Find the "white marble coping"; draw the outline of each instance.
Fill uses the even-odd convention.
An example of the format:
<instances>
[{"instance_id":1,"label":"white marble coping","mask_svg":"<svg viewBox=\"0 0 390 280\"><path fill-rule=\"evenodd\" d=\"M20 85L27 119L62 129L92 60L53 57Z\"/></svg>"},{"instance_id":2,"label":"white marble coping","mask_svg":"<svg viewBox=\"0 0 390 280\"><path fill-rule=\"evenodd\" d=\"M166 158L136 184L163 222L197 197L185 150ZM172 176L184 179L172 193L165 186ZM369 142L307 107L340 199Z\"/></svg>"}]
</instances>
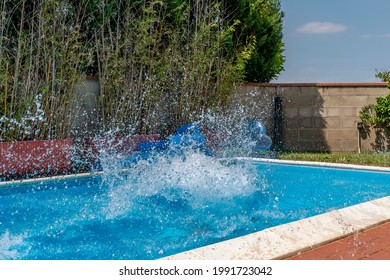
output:
<instances>
[{"instance_id":1,"label":"white marble coping","mask_svg":"<svg viewBox=\"0 0 390 280\"><path fill-rule=\"evenodd\" d=\"M388 221L390 221L390 196L366 202L312 217L270 228L240 237L198 248L192 250L162 258L161 260L261 260L284 259L294 255L339 239L352 234L358 234L359 231L370 228Z\"/></svg>"},{"instance_id":2,"label":"white marble coping","mask_svg":"<svg viewBox=\"0 0 390 280\"><path fill-rule=\"evenodd\" d=\"M40 177L28 179L11 180L5 181L1 181L0 184L0 188L6 187L10 186L15 187L16 183L19 186L23 186L23 185L35 182L43 182L61 180L77 178L81 178L90 177L94 175L99 175L103 174L103 171L99 171L97 172L83 173L75 174L63 175L48 177Z\"/></svg>"},{"instance_id":3,"label":"white marble coping","mask_svg":"<svg viewBox=\"0 0 390 280\"><path fill-rule=\"evenodd\" d=\"M295 165L311 167L319 167L334 168L354 170L369 171L386 172L390 172L390 166L388 167L371 166L351 164L331 163L326 162L304 161L283 160L277 159L260 158L242 157L236 157L232 158L220 158L220 160L224 160L229 161L229 160L242 161L250 161L255 162L272 163L276 164Z\"/></svg>"},{"instance_id":4,"label":"white marble coping","mask_svg":"<svg viewBox=\"0 0 390 280\"><path fill-rule=\"evenodd\" d=\"M2 187L6 187L10 185L20 184L21 185L35 182L48 181L52 181L68 179L80 178L91 177L97 175L103 175L105 171L90 171L92 172L74 174L62 175L47 177L40 177L28 179L10 180L4 181L0 181L0 188ZM129 171L129 169L128 168L124 168L119 171L121 173L125 173Z\"/></svg>"}]
</instances>

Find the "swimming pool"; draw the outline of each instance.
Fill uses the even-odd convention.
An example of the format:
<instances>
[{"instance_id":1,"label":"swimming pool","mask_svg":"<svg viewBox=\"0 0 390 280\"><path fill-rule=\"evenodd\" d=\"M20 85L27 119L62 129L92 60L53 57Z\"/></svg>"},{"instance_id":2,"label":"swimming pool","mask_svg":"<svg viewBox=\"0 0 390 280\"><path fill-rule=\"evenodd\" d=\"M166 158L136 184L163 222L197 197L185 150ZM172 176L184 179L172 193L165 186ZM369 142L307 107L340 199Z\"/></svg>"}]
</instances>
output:
<instances>
[{"instance_id":1,"label":"swimming pool","mask_svg":"<svg viewBox=\"0 0 390 280\"><path fill-rule=\"evenodd\" d=\"M0 259L155 259L247 234L366 201L390 195L390 172L367 171L280 164L247 160L222 161L196 153L185 158L162 159L151 166L142 163L125 173L70 178L3 185L0 191Z\"/></svg>"}]
</instances>

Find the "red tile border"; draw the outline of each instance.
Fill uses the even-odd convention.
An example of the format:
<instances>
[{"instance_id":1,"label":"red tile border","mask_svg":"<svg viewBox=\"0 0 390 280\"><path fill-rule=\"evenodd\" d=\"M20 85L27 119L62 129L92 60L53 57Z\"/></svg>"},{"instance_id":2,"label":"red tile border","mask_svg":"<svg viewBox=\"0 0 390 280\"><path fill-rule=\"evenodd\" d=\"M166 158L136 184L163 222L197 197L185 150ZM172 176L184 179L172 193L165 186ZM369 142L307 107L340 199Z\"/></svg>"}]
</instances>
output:
<instances>
[{"instance_id":1,"label":"red tile border","mask_svg":"<svg viewBox=\"0 0 390 280\"><path fill-rule=\"evenodd\" d=\"M390 260L390 221L384 224L355 234L342 239L319 247L309 251L303 252L289 258L289 260L365 260Z\"/></svg>"},{"instance_id":2,"label":"red tile border","mask_svg":"<svg viewBox=\"0 0 390 280\"><path fill-rule=\"evenodd\" d=\"M53 174L70 171L72 164L72 153L73 139L58 139L56 140L42 140L30 141L8 142L4 142L0 143L0 176L20 176L32 174L37 174L48 173Z\"/></svg>"}]
</instances>

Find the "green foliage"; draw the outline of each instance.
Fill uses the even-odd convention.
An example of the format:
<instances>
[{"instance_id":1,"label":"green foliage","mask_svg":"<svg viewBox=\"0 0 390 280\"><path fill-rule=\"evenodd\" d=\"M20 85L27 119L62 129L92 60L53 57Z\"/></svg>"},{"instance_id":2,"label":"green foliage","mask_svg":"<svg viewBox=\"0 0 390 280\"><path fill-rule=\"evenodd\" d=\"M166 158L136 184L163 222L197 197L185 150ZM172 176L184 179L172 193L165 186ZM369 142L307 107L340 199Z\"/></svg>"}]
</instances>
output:
<instances>
[{"instance_id":1,"label":"green foliage","mask_svg":"<svg viewBox=\"0 0 390 280\"><path fill-rule=\"evenodd\" d=\"M390 71L377 71L376 75L374 76L378 78L383 82L385 82L390 83Z\"/></svg>"},{"instance_id":2,"label":"green foliage","mask_svg":"<svg viewBox=\"0 0 390 280\"><path fill-rule=\"evenodd\" d=\"M225 0L225 5L232 21L239 20L240 24L236 29L234 35L235 46L245 45L249 42L256 41L255 45L245 68L246 72L245 80L256 82L268 82L278 76L280 72L284 70L283 66L285 59L283 55L284 47L282 40L283 36L282 29L282 21L284 16L280 6L280 1L276 0Z\"/></svg>"},{"instance_id":3,"label":"green foliage","mask_svg":"<svg viewBox=\"0 0 390 280\"><path fill-rule=\"evenodd\" d=\"M378 127L386 128L390 128L390 92L387 96L381 97L376 98L376 104L371 104L364 106L360 112L360 118L364 123ZM390 71L384 71L380 72L378 70L375 76L380 79L384 82L388 82L390 88Z\"/></svg>"},{"instance_id":4,"label":"green foliage","mask_svg":"<svg viewBox=\"0 0 390 280\"><path fill-rule=\"evenodd\" d=\"M3 1L0 5L0 13L8 15L0 17L0 141L58 138L67 136L69 129L68 118L73 97L73 87L79 80L85 66L89 64L90 55L84 46L79 26L83 18L82 9L76 12L67 1L18 1Z\"/></svg>"},{"instance_id":5,"label":"green foliage","mask_svg":"<svg viewBox=\"0 0 390 280\"><path fill-rule=\"evenodd\" d=\"M390 93L384 97L378 97L376 100L376 104L371 104L363 107L361 111L360 112L360 119L364 122L368 123L368 124L380 127L385 127L390 128Z\"/></svg>"},{"instance_id":6,"label":"green foliage","mask_svg":"<svg viewBox=\"0 0 390 280\"><path fill-rule=\"evenodd\" d=\"M299 152L282 152L277 154L277 158L283 160L305 161L324 162L334 163L351 164L365 165L378 166L384 166L388 167L390 160L390 153L358 153L360 154L352 153L321 153Z\"/></svg>"},{"instance_id":7,"label":"green foliage","mask_svg":"<svg viewBox=\"0 0 390 280\"><path fill-rule=\"evenodd\" d=\"M72 122L70 117L75 99L74 87L88 75L94 75L99 79L101 88L99 104L100 124L107 130L114 128L126 133L162 132L185 122L197 120L204 111L227 104L234 87L244 80L268 81L276 76L283 68L281 21L283 16L278 0L243 0L239 1L217 0L134 0L130 1L118 0L16 0L0 2L0 14L8 16L0 19L0 141L70 137Z\"/></svg>"},{"instance_id":8,"label":"green foliage","mask_svg":"<svg viewBox=\"0 0 390 280\"><path fill-rule=\"evenodd\" d=\"M141 5L135 6L131 3L124 3L120 9L121 17L125 18L120 25L112 25L110 18L100 28L100 33L95 36L95 44L97 48L97 61L102 92L101 101L102 122L107 128L118 127L123 131L127 130L141 133L155 131L157 124L160 130L167 130L182 123L196 120L205 110L226 102L234 84L242 81L244 70L233 58L225 54L225 44L232 36L233 26L219 26L214 20L220 13L219 1L196 1L193 6L190 1L143 1ZM239 54L246 50L236 49ZM113 18L120 17L113 14Z\"/></svg>"}]
</instances>

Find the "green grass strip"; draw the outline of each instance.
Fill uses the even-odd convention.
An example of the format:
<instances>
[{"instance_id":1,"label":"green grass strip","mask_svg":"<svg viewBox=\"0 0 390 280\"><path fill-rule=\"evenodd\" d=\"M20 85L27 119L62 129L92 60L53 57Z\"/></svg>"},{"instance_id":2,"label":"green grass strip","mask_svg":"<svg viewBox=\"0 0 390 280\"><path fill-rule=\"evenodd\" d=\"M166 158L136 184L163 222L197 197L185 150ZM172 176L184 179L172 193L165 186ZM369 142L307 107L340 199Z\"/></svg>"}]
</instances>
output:
<instances>
[{"instance_id":1,"label":"green grass strip","mask_svg":"<svg viewBox=\"0 0 390 280\"><path fill-rule=\"evenodd\" d=\"M390 153L333 153L322 153L300 152L280 152L275 156L279 159L284 160L307 161L325 162L334 163L354 164L361 165L375 166L390 167Z\"/></svg>"}]
</instances>

